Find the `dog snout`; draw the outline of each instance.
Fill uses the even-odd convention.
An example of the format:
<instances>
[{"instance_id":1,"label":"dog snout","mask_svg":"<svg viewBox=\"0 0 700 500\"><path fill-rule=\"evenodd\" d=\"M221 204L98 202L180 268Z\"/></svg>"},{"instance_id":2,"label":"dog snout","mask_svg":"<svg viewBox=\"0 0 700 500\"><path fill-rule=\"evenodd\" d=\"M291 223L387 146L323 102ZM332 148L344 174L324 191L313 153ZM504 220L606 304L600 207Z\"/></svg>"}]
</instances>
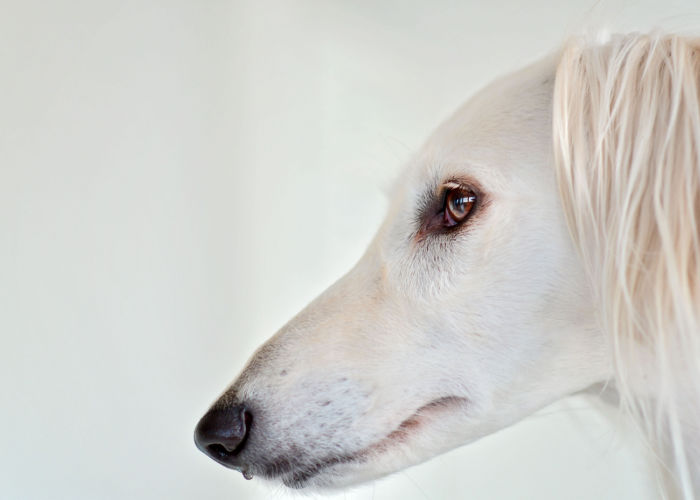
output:
<instances>
[{"instance_id":1,"label":"dog snout","mask_svg":"<svg viewBox=\"0 0 700 500\"><path fill-rule=\"evenodd\" d=\"M245 447L252 423L253 417L249 408L242 403L231 407L213 408L206 413L197 424L194 435L195 443L200 450L219 463L227 467L244 470L245 466L241 458L241 453Z\"/></svg>"}]
</instances>

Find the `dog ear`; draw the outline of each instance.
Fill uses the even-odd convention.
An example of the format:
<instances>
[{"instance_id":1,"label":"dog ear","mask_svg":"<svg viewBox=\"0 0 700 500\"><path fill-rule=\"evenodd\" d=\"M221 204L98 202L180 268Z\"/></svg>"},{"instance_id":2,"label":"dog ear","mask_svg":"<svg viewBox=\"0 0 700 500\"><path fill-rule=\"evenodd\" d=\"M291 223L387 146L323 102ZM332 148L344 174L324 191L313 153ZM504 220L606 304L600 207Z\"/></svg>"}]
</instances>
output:
<instances>
[{"instance_id":1,"label":"dog ear","mask_svg":"<svg viewBox=\"0 0 700 500\"><path fill-rule=\"evenodd\" d=\"M671 36L636 34L616 37L601 45L574 40L565 47L557 70L553 109L553 133L555 160L560 193L569 228L598 296L602 327L609 334L622 403L646 424L649 435L668 449L667 464L673 471L682 496L693 498L693 469L700 466L700 435L691 436L688 427L695 427L700 410L700 67L700 39Z\"/></svg>"}]
</instances>

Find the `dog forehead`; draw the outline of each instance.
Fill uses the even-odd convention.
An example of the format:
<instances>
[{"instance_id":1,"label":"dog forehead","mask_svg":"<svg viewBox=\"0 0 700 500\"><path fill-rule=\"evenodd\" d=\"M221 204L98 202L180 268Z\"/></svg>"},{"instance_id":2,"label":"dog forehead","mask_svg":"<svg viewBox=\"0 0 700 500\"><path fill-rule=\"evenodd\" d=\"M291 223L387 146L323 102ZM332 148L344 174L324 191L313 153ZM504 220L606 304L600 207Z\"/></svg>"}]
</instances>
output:
<instances>
[{"instance_id":1,"label":"dog forehead","mask_svg":"<svg viewBox=\"0 0 700 500\"><path fill-rule=\"evenodd\" d=\"M512 175L523 175L522 169L517 169L525 160L542 165L544 158L551 156L551 125L553 89L558 53L547 57L516 72L497 79L473 96L435 130L418 153L410 167L413 179L422 182L427 178L437 181L452 176L457 177L465 172L478 174L481 169L497 170L491 174Z\"/></svg>"}]
</instances>

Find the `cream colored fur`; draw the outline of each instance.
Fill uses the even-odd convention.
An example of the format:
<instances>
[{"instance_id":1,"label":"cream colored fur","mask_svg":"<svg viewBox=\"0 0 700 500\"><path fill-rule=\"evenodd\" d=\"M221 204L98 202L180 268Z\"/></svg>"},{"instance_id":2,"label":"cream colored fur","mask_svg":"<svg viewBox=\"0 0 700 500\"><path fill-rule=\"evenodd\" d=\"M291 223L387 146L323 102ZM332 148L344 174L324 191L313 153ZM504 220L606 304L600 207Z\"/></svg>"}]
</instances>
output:
<instances>
[{"instance_id":1,"label":"cream colored fur","mask_svg":"<svg viewBox=\"0 0 700 500\"><path fill-rule=\"evenodd\" d=\"M698 341L698 147L697 59L693 41L630 35L599 45L571 43L565 51L492 83L442 124L407 166L390 193L391 205L386 220L358 264L262 346L216 405L222 409L243 402L251 409L253 421L241 458L248 474L280 480L293 487L337 488L381 477L477 439L513 423L561 397L616 377L625 401L671 451L666 457L678 488L689 499L698 482L697 439ZM479 207L464 229L443 237L418 238L424 200L437 197L442 185L456 179L480 186Z\"/></svg>"},{"instance_id":2,"label":"cream colored fur","mask_svg":"<svg viewBox=\"0 0 700 500\"><path fill-rule=\"evenodd\" d=\"M560 190L569 225L596 293L596 302L601 313L601 327L611 339L617 382L625 408L636 414L647 431L670 475L669 494L693 498L693 490L700 495L700 267L700 103L700 39L666 36L634 35L614 38L603 45L574 41L566 49L558 69L554 100L554 134Z\"/></svg>"}]
</instances>

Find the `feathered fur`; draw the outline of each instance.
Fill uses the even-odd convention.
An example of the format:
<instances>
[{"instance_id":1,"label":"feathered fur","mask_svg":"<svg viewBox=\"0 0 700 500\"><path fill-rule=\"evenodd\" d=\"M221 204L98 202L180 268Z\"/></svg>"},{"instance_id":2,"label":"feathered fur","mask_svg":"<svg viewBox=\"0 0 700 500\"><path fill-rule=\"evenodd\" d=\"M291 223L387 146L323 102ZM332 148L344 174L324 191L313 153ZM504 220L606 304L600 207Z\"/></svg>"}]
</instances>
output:
<instances>
[{"instance_id":1,"label":"feathered fur","mask_svg":"<svg viewBox=\"0 0 700 500\"><path fill-rule=\"evenodd\" d=\"M656 449L669 478L669 496L691 499L700 494L700 434L698 428L700 411L700 40L674 36L636 34L614 38L603 44L591 44L581 40L571 41L563 52L556 76L553 124L557 175L566 218L596 295L603 329L611 339L617 384L624 407L638 417Z\"/></svg>"}]
</instances>

